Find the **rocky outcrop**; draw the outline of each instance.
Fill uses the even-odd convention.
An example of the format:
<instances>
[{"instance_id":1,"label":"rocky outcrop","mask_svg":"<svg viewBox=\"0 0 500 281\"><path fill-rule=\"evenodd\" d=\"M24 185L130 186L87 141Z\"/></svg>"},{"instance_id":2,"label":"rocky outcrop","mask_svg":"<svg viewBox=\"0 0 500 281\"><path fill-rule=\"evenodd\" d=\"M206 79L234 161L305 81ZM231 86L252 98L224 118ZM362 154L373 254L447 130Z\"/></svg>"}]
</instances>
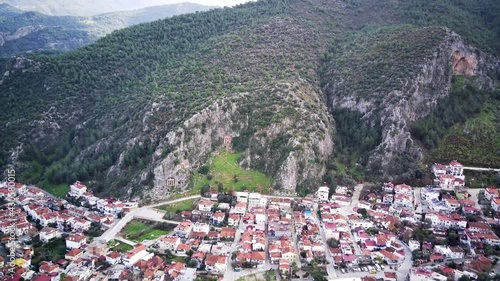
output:
<instances>
[{"instance_id":1,"label":"rocky outcrop","mask_svg":"<svg viewBox=\"0 0 500 281\"><path fill-rule=\"evenodd\" d=\"M403 82L404 86L400 89L378 94L375 98L370 96L364 97L356 96L355 92L350 95L335 95L335 84L330 88L326 90L330 97L329 106L347 108L358 111L364 114L363 120L376 120L375 116L380 117L380 124L382 128L382 141L372 153L370 159L371 168L382 171L386 175L390 165L397 165L396 157L404 153L408 154L418 162L422 156L421 150L412 138L410 131L411 125L418 119L428 115L440 99L448 95L452 76L457 75L474 76L480 87L493 89L495 81L490 77L497 67L492 56L466 44L459 35L448 30L440 45L435 47L432 56L421 59L421 63L415 66L417 69L412 76L407 77Z\"/></svg>"},{"instance_id":2,"label":"rocky outcrop","mask_svg":"<svg viewBox=\"0 0 500 281\"><path fill-rule=\"evenodd\" d=\"M16 40L23 37L28 35L34 32L42 30L44 28L41 26L25 26L18 28L15 32L11 33L5 32L0 32L0 47L4 45L6 42Z\"/></svg>"},{"instance_id":3,"label":"rocky outcrop","mask_svg":"<svg viewBox=\"0 0 500 281\"><path fill-rule=\"evenodd\" d=\"M325 107L321 102L317 91L307 84L299 82L294 84L281 84L268 89L263 89L253 93L240 94L221 99L189 118L178 128L167 133L158 146L153 156L154 188L145 192L143 199L148 201L161 199L187 188L189 176L193 170L205 163L209 156L229 140L234 149L243 149L240 166L261 170L274 179L273 187L286 189L294 192L298 185L317 184L324 173L324 163L333 151L332 121L328 115ZM273 100L277 103L272 105L274 111L266 118L258 108L250 109L256 105L255 100ZM154 112L164 105L155 102L149 112ZM303 100L303 96L309 96L309 101ZM246 147L237 143L247 143Z\"/></svg>"},{"instance_id":4,"label":"rocky outcrop","mask_svg":"<svg viewBox=\"0 0 500 281\"><path fill-rule=\"evenodd\" d=\"M453 54L451 59L452 61L452 74L455 75L462 75L473 76L475 75L475 71L474 71L477 65L477 61L474 54L468 53L463 53L457 50Z\"/></svg>"}]
</instances>

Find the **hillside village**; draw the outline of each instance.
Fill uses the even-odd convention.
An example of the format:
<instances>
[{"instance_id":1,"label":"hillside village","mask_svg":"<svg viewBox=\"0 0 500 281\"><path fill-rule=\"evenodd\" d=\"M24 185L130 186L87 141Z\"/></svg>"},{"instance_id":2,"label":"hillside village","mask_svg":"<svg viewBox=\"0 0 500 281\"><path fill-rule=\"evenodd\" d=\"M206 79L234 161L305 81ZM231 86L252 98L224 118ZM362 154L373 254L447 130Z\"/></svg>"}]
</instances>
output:
<instances>
[{"instance_id":1,"label":"hillside village","mask_svg":"<svg viewBox=\"0 0 500 281\"><path fill-rule=\"evenodd\" d=\"M385 281L454 280L487 280L498 278L497 257L500 252L499 224L500 194L498 188L467 189L462 165L454 160L449 165L435 164L431 167L435 178L433 185L424 187L412 187L405 184L384 183L380 186L338 186L334 189L321 185L314 194L303 198L264 195L246 191L236 191L231 194L208 191L192 200L187 209L170 212L161 211L162 206L142 207L136 202L123 202L108 198L97 198L81 181L73 183L65 199L54 197L37 187L15 183L14 216L7 206L11 196L7 183L0 184L0 195L5 204L0 213L0 230L3 234L2 243L5 249L13 249L14 258L10 263L6 256L0 257L2 280L68 281L113 280L189 281L203 280L244 280L245 276L259 276L266 280L344 280ZM165 218L150 219L172 226L155 237L137 238L132 242L125 230L138 219L138 210L147 210ZM15 229L15 241L9 238ZM176 204L186 199L175 199Z\"/></svg>"}]
</instances>

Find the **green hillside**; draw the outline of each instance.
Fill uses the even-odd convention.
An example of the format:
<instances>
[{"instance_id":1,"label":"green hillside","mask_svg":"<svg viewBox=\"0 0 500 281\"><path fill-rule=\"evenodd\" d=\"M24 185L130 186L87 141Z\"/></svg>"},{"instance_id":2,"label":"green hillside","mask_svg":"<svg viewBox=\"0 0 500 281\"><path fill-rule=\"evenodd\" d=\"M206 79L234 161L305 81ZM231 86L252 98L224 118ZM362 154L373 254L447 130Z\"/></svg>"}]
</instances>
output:
<instances>
[{"instance_id":1,"label":"green hillside","mask_svg":"<svg viewBox=\"0 0 500 281\"><path fill-rule=\"evenodd\" d=\"M115 30L176 15L208 10L213 7L187 3L176 4L151 7L138 10L115 12L97 15L92 17L60 16L51 16L35 11L23 11L6 4L0 4L0 33L0 43L0 57L7 57L15 55L22 55L28 53L58 53L75 49L89 44L101 37Z\"/></svg>"}]
</instances>

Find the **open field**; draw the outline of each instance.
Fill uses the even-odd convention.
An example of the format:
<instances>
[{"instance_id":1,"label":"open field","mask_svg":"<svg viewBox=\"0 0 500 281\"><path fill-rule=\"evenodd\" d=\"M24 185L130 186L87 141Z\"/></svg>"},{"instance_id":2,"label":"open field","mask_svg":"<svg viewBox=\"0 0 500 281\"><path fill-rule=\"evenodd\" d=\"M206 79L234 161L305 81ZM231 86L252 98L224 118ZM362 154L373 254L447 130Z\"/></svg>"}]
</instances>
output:
<instances>
[{"instance_id":1,"label":"open field","mask_svg":"<svg viewBox=\"0 0 500 281\"><path fill-rule=\"evenodd\" d=\"M51 184L46 181L44 181L40 186L42 189L57 197L62 198L64 198L68 192L69 192L70 188L68 184L61 184L57 185L55 184Z\"/></svg>"},{"instance_id":2,"label":"open field","mask_svg":"<svg viewBox=\"0 0 500 281\"><path fill-rule=\"evenodd\" d=\"M158 209L166 211L168 213L179 213L183 211L190 211L196 208L195 202L199 201L197 200L199 199L190 199L192 200L187 200L172 204L168 205L165 205L157 207Z\"/></svg>"},{"instance_id":3,"label":"open field","mask_svg":"<svg viewBox=\"0 0 500 281\"><path fill-rule=\"evenodd\" d=\"M245 170L240 167L237 162L241 155L241 153L233 153L226 151L220 151L212 157L208 164L209 170L207 175L196 173L193 178L194 186L193 190L199 192L204 185L210 185L212 190L218 190L218 187L221 183L223 190L235 190L240 191L246 189L250 191L268 194L271 183L271 179L262 173L254 170Z\"/></svg>"},{"instance_id":4,"label":"open field","mask_svg":"<svg viewBox=\"0 0 500 281\"><path fill-rule=\"evenodd\" d=\"M152 222L148 221L134 219L125 226L121 233L123 237L134 242L141 242L145 240L152 240L167 234L174 229L176 225L172 224Z\"/></svg>"},{"instance_id":5,"label":"open field","mask_svg":"<svg viewBox=\"0 0 500 281\"><path fill-rule=\"evenodd\" d=\"M118 241L114 240L110 240L108 243L112 250L124 253L132 249L133 247L125 243Z\"/></svg>"}]
</instances>

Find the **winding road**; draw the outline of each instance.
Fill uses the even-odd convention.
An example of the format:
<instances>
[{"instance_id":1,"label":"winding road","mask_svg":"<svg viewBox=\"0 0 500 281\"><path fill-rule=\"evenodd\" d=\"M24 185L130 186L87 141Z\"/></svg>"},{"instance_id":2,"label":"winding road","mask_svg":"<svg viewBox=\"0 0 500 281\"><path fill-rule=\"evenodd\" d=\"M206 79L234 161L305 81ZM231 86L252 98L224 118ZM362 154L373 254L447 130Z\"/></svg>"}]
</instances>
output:
<instances>
[{"instance_id":1,"label":"winding road","mask_svg":"<svg viewBox=\"0 0 500 281\"><path fill-rule=\"evenodd\" d=\"M150 219L155 221L159 221L171 223L171 221L164 220L160 220L155 217L148 217L139 215L146 210L148 210L152 208L176 203L188 200L199 198L202 197L199 195L195 195L191 196L168 201L165 201L145 206L139 208L128 213L121 219L111 226L107 231L102 234L99 238L105 240L106 242L110 240L115 238L116 236L127 223L131 221L135 217L140 217L144 219Z\"/></svg>"},{"instance_id":2,"label":"winding road","mask_svg":"<svg viewBox=\"0 0 500 281\"><path fill-rule=\"evenodd\" d=\"M114 224L105 232L98 238L107 241L114 239L124 226L134 218L138 218L160 222L172 223L173 224L177 224L180 222L165 220L163 218L163 214L159 211L153 210L153 208L165 205L168 205L188 200L200 198L202 197L199 195L195 195L172 200L159 202L154 204L144 206L132 211L128 213L121 219ZM263 195L263 197L268 198L280 198L278 199L286 198L295 199L300 197L272 196L274 195Z\"/></svg>"}]
</instances>

